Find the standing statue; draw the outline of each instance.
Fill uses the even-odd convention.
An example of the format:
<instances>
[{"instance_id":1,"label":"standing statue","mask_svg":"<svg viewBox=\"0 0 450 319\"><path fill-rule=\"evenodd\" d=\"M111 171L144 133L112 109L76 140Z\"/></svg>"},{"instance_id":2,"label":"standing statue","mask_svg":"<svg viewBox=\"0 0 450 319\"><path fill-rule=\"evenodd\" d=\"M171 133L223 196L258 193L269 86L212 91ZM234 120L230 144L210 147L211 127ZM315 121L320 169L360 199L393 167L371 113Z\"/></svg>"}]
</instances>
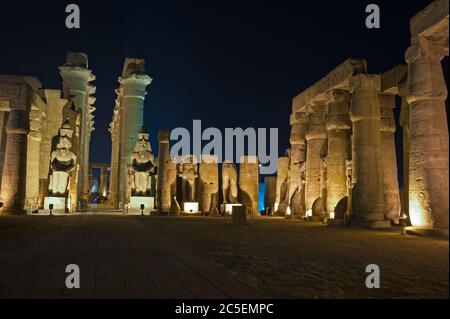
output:
<instances>
[{"instance_id":1,"label":"standing statue","mask_svg":"<svg viewBox=\"0 0 450 319\"><path fill-rule=\"evenodd\" d=\"M177 166L177 175L182 178L182 194L183 202L197 202L196 198L196 194L195 183L198 176L198 167L193 155L189 155L184 157Z\"/></svg>"},{"instance_id":2,"label":"standing statue","mask_svg":"<svg viewBox=\"0 0 450 319\"><path fill-rule=\"evenodd\" d=\"M345 165L346 163L346 175L347 179L346 180L347 192L347 196L350 197L352 193L353 183L352 164L352 160L346 160Z\"/></svg>"},{"instance_id":3,"label":"standing statue","mask_svg":"<svg viewBox=\"0 0 450 319\"><path fill-rule=\"evenodd\" d=\"M151 189L151 178L155 173L155 160L149 141L149 135L143 126L138 133L138 138L134 150L130 156L130 168L129 172L130 176L130 180L131 196L149 196Z\"/></svg>"},{"instance_id":4,"label":"standing statue","mask_svg":"<svg viewBox=\"0 0 450 319\"><path fill-rule=\"evenodd\" d=\"M222 188L223 200L224 204L230 203L233 204L237 203L238 192L237 181L237 170L235 164L229 161L224 161L222 165Z\"/></svg>"},{"instance_id":5,"label":"standing statue","mask_svg":"<svg viewBox=\"0 0 450 319\"><path fill-rule=\"evenodd\" d=\"M61 127L59 131L58 142L55 150L51 152L50 167L51 172L49 180L49 187L48 187L50 195L58 197L62 197L67 195L70 178L70 173L76 169L76 155L70 151L72 145L71 140L73 133L68 120L66 119Z\"/></svg>"}]
</instances>

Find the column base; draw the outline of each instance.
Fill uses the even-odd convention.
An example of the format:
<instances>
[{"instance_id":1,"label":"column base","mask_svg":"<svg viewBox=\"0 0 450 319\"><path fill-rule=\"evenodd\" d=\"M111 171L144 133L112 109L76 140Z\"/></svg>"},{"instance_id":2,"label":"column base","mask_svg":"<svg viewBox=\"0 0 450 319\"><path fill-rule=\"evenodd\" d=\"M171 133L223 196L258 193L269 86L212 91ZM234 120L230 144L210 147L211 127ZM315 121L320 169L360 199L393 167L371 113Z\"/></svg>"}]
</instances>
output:
<instances>
[{"instance_id":1,"label":"column base","mask_svg":"<svg viewBox=\"0 0 450 319\"><path fill-rule=\"evenodd\" d=\"M351 220L350 223L351 226L361 227L366 228L375 229L386 228L390 228L391 226L391 221L389 220L383 220L367 221Z\"/></svg>"},{"instance_id":2,"label":"column base","mask_svg":"<svg viewBox=\"0 0 450 319\"><path fill-rule=\"evenodd\" d=\"M424 236L428 236L444 238L449 239L449 230L447 229L426 228L417 227L409 226L411 227L406 227L406 233L411 235Z\"/></svg>"}]
</instances>

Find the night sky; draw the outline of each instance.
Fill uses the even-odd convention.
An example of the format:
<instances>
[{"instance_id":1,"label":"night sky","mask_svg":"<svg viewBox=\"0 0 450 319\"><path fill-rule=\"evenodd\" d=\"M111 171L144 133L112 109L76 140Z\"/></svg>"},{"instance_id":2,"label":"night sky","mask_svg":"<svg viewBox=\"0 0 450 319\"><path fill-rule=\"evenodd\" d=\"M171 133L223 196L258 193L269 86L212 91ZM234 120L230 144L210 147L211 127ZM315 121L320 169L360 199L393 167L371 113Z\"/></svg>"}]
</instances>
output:
<instances>
[{"instance_id":1,"label":"night sky","mask_svg":"<svg viewBox=\"0 0 450 319\"><path fill-rule=\"evenodd\" d=\"M164 1L58 1L57 5L47 1L9 1L2 4L0 11L1 49L0 74L17 74L38 76L45 88L63 88L57 67L64 64L67 51L87 52L90 66L96 76L96 122L91 144L91 162L110 162L110 136L107 130L114 105L115 93L125 57L145 58L148 74L154 79L145 101L145 125L150 133L153 150L157 150L156 136L159 129L182 126L191 129L193 119L201 119L203 127L278 127L280 156L289 145L291 98L317 81L349 57L366 58L370 73L379 73L404 62L404 53L409 44L409 18L429 4L431 0L371 1ZM70 30L65 27L65 6L70 3L79 4L81 11L81 30ZM381 29L366 29L365 24L365 6L371 3L377 3L381 9ZM401 157L400 139L397 138L397 148Z\"/></svg>"}]
</instances>

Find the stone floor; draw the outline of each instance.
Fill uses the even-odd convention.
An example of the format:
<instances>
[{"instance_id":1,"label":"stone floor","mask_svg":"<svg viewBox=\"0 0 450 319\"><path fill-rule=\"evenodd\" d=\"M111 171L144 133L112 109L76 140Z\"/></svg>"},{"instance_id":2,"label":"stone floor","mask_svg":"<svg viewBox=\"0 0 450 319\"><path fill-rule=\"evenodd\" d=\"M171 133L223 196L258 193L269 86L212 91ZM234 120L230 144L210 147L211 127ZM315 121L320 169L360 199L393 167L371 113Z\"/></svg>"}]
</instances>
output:
<instances>
[{"instance_id":1,"label":"stone floor","mask_svg":"<svg viewBox=\"0 0 450 319\"><path fill-rule=\"evenodd\" d=\"M0 298L256 298L261 297L284 298L448 298L449 251L448 240L399 235L398 230L382 231L328 227L319 224L285 220L260 218L253 220L250 226L232 227L229 219L200 217L162 217L107 215L52 216L0 216ZM379 265L381 270L381 289L367 289L365 285L365 266L372 263ZM65 267L69 264L79 264L81 273L81 288L69 290L65 286Z\"/></svg>"}]
</instances>

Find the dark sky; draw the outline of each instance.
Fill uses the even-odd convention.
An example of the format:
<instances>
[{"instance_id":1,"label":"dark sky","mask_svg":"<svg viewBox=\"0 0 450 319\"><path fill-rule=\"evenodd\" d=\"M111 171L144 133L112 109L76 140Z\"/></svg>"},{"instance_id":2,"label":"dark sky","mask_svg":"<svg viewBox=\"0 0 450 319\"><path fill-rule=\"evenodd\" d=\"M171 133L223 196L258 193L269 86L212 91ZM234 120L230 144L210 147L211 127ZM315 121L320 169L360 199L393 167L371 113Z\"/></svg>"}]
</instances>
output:
<instances>
[{"instance_id":1,"label":"dark sky","mask_svg":"<svg viewBox=\"0 0 450 319\"><path fill-rule=\"evenodd\" d=\"M110 136L107 130L113 109L118 76L120 75L125 57L145 58L148 74L155 80L149 87L145 107L145 123L152 137L152 147L157 150L156 133L160 128L192 127L192 119L201 119L204 127L278 127L280 154L289 144L289 119L292 98L325 75L348 57L364 58L368 60L369 72L378 73L404 62L404 53L409 44L409 18L429 4L431 0L359 1L214 1L121 1L46 1L10 1L3 3L0 9L0 26L2 42L0 49L0 74L24 74L37 76L46 88L61 88L62 84L57 67L64 63L66 51L79 51L88 53L90 67L97 76L96 128L91 145L91 162L110 162ZM81 30L65 29L65 6L70 3L77 3L81 10ZM364 23L366 17L365 6L371 3L377 3L381 9L381 30L367 29Z\"/></svg>"}]
</instances>

